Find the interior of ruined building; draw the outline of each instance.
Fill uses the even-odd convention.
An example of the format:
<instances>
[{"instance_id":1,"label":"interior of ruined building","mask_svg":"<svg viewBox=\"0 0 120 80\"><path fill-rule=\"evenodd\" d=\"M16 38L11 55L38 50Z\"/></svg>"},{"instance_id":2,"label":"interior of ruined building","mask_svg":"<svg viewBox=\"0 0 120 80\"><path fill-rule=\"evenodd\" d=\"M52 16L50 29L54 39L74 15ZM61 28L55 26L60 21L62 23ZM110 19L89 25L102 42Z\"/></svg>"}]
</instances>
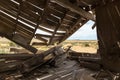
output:
<instances>
[{"instance_id":1,"label":"interior of ruined building","mask_svg":"<svg viewBox=\"0 0 120 80\"><path fill-rule=\"evenodd\" d=\"M120 38L120 0L0 0L0 36L8 39L33 53L34 54L0 54L0 80L120 80ZM80 28L90 20L94 21L96 23L92 27L93 30L96 26L97 32L97 39L99 47L96 54L80 53L70 50L70 47L65 51L60 44L60 43L65 41L68 38ZM35 54L39 52L33 45L39 45L39 47L43 45L53 45L57 44L56 46L38 54ZM33 38L39 40L39 42L32 42ZM42 33L37 33L37 31L42 31Z\"/></svg>"}]
</instances>

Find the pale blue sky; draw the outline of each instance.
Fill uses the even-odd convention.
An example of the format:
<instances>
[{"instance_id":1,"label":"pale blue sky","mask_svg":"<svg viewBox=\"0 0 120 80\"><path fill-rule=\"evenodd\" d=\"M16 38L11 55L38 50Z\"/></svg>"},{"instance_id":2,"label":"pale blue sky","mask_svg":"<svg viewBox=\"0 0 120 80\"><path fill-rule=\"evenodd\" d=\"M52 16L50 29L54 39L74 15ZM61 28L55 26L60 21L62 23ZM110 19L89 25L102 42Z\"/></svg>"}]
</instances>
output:
<instances>
[{"instance_id":1,"label":"pale blue sky","mask_svg":"<svg viewBox=\"0 0 120 80\"><path fill-rule=\"evenodd\" d=\"M70 40L97 40L96 33L96 28L94 29L92 29L92 27L94 23L93 21L89 21L79 29L71 36L67 39ZM38 34L41 33L42 34L43 33L47 35L51 35L50 34L41 30L37 30L36 34L37 32ZM41 27L42 27L42 26L41 25Z\"/></svg>"},{"instance_id":2,"label":"pale blue sky","mask_svg":"<svg viewBox=\"0 0 120 80\"><path fill-rule=\"evenodd\" d=\"M78 30L70 37L69 36L68 40L97 40L96 32L96 28L94 29L92 29L92 25L95 23L92 21L88 21L87 23Z\"/></svg>"}]
</instances>

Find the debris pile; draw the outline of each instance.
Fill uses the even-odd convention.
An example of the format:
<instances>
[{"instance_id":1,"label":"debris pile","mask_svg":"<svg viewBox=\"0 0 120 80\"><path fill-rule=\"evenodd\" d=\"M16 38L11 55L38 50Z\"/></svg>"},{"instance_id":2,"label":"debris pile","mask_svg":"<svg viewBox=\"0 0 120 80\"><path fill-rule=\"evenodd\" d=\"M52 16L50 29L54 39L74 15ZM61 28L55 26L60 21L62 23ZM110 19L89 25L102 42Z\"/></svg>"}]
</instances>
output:
<instances>
[{"instance_id":1,"label":"debris pile","mask_svg":"<svg viewBox=\"0 0 120 80\"><path fill-rule=\"evenodd\" d=\"M42 52L38 54L0 54L0 79L3 80L82 80L80 79L87 80L99 80L102 76L102 79L107 78L105 77L111 78L108 73L107 73L103 71L105 70L101 71L102 69L100 65L100 59L99 55L96 54L80 53L70 50L70 48L67 49L69 50L65 50L61 47L63 46L57 46L55 47L49 49L49 50ZM99 73L100 75L97 74ZM88 68L90 69L87 69ZM97 78L99 79L96 79Z\"/></svg>"}]
</instances>

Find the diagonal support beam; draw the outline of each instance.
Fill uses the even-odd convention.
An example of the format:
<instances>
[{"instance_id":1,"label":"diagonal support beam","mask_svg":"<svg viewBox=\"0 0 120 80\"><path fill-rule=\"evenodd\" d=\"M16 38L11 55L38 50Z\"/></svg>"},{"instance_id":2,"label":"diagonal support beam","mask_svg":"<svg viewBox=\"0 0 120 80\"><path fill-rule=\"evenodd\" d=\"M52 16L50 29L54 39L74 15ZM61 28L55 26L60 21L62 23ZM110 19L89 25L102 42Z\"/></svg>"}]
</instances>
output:
<instances>
[{"instance_id":1,"label":"diagonal support beam","mask_svg":"<svg viewBox=\"0 0 120 80\"><path fill-rule=\"evenodd\" d=\"M94 15L90 14L92 13L87 12L80 8L76 6L75 6L66 0L51 0L51 2L58 4L70 10L71 11L76 13L87 19L95 21Z\"/></svg>"},{"instance_id":2,"label":"diagonal support beam","mask_svg":"<svg viewBox=\"0 0 120 80\"><path fill-rule=\"evenodd\" d=\"M82 19L83 18L79 18L76 22L76 23L71 26L73 28L70 28L68 33L64 34L67 35L63 37L59 42L59 43L63 41L73 34L73 33L83 26L88 20L85 20L80 26L79 23L81 23ZM78 25L79 25L79 26L78 27Z\"/></svg>"},{"instance_id":3,"label":"diagonal support beam","mask_svg":"<svg viewBox=\"0 0 120 80\"><path fill-rule=\"evenodd\" d=\"M42 12L42 15L40 16L40 14L37 20L37 24L33 33L32 38L35 36L35 34L40 24L41 24L45 16L46 9L48 7L49 0L47 0L45 3L46 3L44 11ZM48 42L45 39L40 38L42 40L46 42ZM40 18L43 18L40 20ZM41 16L43 16L41 17ZM40 20L40 21L39 20ZM32 40L32 39L31 40Z\"/></svg>"},{"instance_id":4,"label":"diagonal support beam","mask_svg":"<svg viewBox=\"0 0 120 80\"><path fill-rule=\"evenodd\" d=\"M7 35L8 34L0 33L0 36L2 36L12 41L26 49L35 54L38 50L35 48L29 45L25 45L24 43L22 44L12 39L12 37Z\"/></svg>"},{"instance_id":5,"label":"diagonal support beam","mask_svg":"<svg viewBox=\"0 0 120 80\"><path fill-rule=\"evenodd\" d=\"M52 42L54 37L55 37L55 33L56 34L58 29L60 28L61 24L62 23L64 18L65 18L66 15L69 11L65 11L67 12L65 13L63 19L62 17L60 24L59 22L59 26L56 26L56 27L52 36L49 42L49 44L50 46Z\"/></svg>"}]
</instances>

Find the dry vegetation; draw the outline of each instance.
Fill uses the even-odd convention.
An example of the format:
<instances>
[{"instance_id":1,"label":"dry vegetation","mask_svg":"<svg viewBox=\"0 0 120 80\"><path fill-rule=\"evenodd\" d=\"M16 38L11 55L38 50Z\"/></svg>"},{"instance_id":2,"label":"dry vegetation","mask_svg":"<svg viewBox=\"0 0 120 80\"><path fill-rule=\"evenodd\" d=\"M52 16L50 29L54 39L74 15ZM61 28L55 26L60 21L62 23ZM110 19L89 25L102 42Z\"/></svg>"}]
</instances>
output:
<instances>
[{"instance_id":1,"label":"dry vegetation","mask_svg":"<svg viewBox=\"0 0 120 80\"><path fill-rule=\"evenodd\" d=\"M71 49L78 52L85 52L92 53L96 53L98 47L97 44L98 46L97 41L93 40L82 40L84 41L78 40L68 40L64 42L63 43L64 47L68 46L72 46L72 48Z\"/></svg>"},{"instance_id":2,"label":"dry vegetation","mask_svg":"<svg viewBox=\"0 0 120 80\"><path fill-rule=\"evenodd\" d=\"M78 52L83 52L96 53L97 49L97 41L93 40L88 40L90 41L85 40L87 41L83 40L85 41L77 40L67 40L62 43L60 44L63 45L64 48L68 48L66 47L71 46L73 47L71 49ZM16 48L20 48L21 50L21 47L10 41L6 39L2 38L0 40L0 53L10 53L10 48L15 47ZM34 46L37 48L42 51L44 51L50 48L52 46Z\"/></svg>"}]
</instances>

